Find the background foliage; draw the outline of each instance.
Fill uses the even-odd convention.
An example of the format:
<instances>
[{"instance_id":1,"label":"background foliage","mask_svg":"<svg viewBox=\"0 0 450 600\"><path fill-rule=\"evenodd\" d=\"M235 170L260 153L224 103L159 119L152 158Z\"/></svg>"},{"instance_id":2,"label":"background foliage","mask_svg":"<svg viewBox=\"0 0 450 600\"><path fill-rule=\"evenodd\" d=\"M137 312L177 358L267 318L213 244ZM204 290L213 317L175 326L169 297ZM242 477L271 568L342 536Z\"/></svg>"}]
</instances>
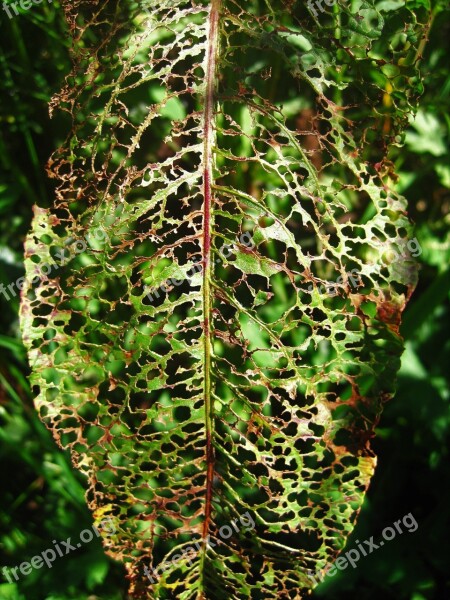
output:
<instances>
[{"instance_id":1,"label":"background foliage","mask_svg":"<svg viewBox=\"0 0 450 600\"><path fill-rule=\"evenodd\" d=\"M447 66L450 34L449 13L436 5L431 40L424 57L425 91L417 118L408 130L405 148L392 150L392 160L399 175L398 188L408 199L417 237L423 249L419 286L405 314L403 329L406 345L396 398L387 405L373 446L379 457L379 465L356 529L347 545L354 548L354 540L380 536L382 529L411 511L420 525L416 533L400 536L359 563L357 569L340 573L316 591L315 597L333 599L348 598L352 592L363 599L388 598L416 600L450 598L448 528L450 499L448 447L450 419L448 386L449 344L449 239L447 230L450 195L450 118L448 114L450 82ZM31 220L33 203L48 207L53 195L52 181L45 177L44 166L52 150L60 144L66 125L61 114L49 121L46 102L60 86L69 64L63 17L57 3L41 4L10 21L3 13L0 57L2 94L0 113L2 180L0 184L0 282L8 284L22 275L23 242ZM18 334L18 296L7 302L0 294L0 402L1 440L0 457L5 490L0 501L0 566L15 566L50 547L52 540L78 539L80 532L92 524L83 498L83 479L72 470L69 459L57 447L34 412L25 356ZM106 558L98 541L93 541L49 569L37 570L15 584L0 583L0 598L12 600L126 598L122 567Z\"/></svg>"}]
</instances>

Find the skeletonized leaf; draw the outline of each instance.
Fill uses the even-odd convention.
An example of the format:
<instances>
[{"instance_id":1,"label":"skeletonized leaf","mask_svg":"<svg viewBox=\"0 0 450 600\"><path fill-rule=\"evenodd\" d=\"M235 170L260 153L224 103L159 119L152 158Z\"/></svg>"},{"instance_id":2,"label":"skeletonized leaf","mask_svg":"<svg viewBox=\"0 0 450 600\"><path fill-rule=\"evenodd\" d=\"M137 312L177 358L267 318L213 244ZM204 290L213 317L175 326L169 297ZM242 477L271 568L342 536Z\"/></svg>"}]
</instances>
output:
<instances>
[{"instance_id":1,"label":"skeletonized leaf","mask_svg":"<svg viewBox=\"0 0 450 600\"><path fill-rule=\"evenodd\" d=\"M52 107L70 112L74 125L64 145L54 155L49 166L59 185L52 209L36 208L33 228L26 242L27 280L23 291L22 328L30 359L40 415L89 481L87 499L94 512L107 508L118 530L104 541L110 553L127 564L134 597L194 599L299 598L314 585L306 571L323 569L342 549L354 523L376 463L368 444L384 403L392 393L402 345L398 332L401 312L415 284L415 269L408 250L409 225L404 204L387 186L387 144L398 141L420 83L417 73L419 23L406 7L377 13L373 2L343 3L315 16L303 2L266 0L161 0L145 11L141 2L63 2L73 38L74 69Z\"/></svg>"}]
</instances>

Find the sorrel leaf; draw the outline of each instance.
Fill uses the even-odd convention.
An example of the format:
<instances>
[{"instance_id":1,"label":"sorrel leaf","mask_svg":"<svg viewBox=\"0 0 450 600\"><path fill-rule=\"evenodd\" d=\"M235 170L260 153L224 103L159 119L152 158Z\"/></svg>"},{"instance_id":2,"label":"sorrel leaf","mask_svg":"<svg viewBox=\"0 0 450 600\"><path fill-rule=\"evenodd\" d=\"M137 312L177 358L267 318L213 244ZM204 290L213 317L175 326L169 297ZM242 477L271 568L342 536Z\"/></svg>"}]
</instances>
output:
<instances>
[{"instance_id":1,"label":"sorrel leaf","mask_svg":"<svg viewBox=\"0 0 450 600\"><path fill-rule=\"evenodd\" d=\"M264 0L162 0L146 9L136 2L63 2L73 39L74 69L51 108L66 111L74 122L69 137L49 163L58 185L52 209L37 208L26 246L26 276L21 316L40 416L88 479L87 500L97 519L110 515L118 531L104 540L109 552L127 565L134 597L196 599L299 598L314 585L306 571L323 569L345 545L376 464L369 443L384 403L392 394L402 346L398 331L401 313L415 283L416 271L406 243L411 233L403 199L390 190L389 144L398 143L420 88L418 47L425 17L391 2L379 13L372 2L343 2L316 16L301 2Z\"/></svg>"}]
</instances>

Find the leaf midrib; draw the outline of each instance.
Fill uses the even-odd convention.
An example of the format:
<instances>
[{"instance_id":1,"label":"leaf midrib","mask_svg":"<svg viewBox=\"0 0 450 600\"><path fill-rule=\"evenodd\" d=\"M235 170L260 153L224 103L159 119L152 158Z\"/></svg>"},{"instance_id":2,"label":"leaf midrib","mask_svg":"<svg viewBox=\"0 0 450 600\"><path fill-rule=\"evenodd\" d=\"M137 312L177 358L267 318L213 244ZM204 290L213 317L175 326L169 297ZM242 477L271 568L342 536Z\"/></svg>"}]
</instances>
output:
<instances>
[{"instance_id":1,"label":"leaf midrib","mask_svg":"<svg viewBox=\"0 0 450 600\"><path fill-rule=\"evenodd\" d=\"M203 213L203 247L202 251L203 273L203 328L204 350L204 392L206 439L206 461L207 467L205 505L205 517L203 527L203 549L200 567L202 572L206 549L211 515L214 468L215 457L212 438L213 434L213 404L211 396L211 346L212 342L211 321L212 308L210 279L211 275L211 244L213 189L213 143L215 134L214 129L214 110L216 79L216 63L219 41L219 34L218 29L221 0L212 0L209 17L206 65L206 74L203 118L205 135L203 153L203 194L204 198Z\"/></svg>"}]
</instances>

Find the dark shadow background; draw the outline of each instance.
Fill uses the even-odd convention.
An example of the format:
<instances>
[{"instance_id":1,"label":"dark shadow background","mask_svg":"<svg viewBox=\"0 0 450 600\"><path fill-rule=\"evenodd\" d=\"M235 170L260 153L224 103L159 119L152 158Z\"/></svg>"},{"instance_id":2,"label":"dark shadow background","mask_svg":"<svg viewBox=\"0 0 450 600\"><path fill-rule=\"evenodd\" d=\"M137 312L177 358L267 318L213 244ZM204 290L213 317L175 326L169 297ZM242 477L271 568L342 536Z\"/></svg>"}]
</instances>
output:
<instances>
[{"instance_id":1,"label":"dark shadow background","mask_svg":"<svg viewBox=\"0 0 450 600\"><path fill-rule=\"evenodd\" d=\"M410 215L416 226L416 236L422 246L420 283L405 313L403 331L406 343L396 398L387 405L373 444L379 465L356 528L346 547L354 549L356 540L379 539L384 528L411 512L419 525L416 533L404 533L358 563L357 569L347 568L318 588L313 598L338 600L357 597L362 600L450 600L450 547L449 372L450 360L449 325L450 243L448 229L450 197L450 77L448 70L450 27L448 10L437 12L422 66L426 85L418 118L408 131L405 148L392 150L392 159L400 176L397 188L409 199ZM59 87L70 66L63 19L59 4L42 2L12 20L0 9L0 60L2 100L0 107L0 162L2 173L0 185L0 283L7 285L23 274L23 243L31 221L33 203L47 206L53 195L52 181L46 177L44 167L51 152L63 141L62 132L68 130L60 113L50 121L46 102ZM17 565L50 547L53 540L79 539L80 532L93 524L84 502L82 477L71 468L69 457L60 451L36 415L27 379L28 368L18 329L18 296L8 300L0 293L0 459L2 483L0 506L0 568ZM16 583L8 583L4 576L0 577L0 600L113 600L126 597L123 568L106 557L97 538L47 569L36 570Z\"/></svg>"}]
</instances>

